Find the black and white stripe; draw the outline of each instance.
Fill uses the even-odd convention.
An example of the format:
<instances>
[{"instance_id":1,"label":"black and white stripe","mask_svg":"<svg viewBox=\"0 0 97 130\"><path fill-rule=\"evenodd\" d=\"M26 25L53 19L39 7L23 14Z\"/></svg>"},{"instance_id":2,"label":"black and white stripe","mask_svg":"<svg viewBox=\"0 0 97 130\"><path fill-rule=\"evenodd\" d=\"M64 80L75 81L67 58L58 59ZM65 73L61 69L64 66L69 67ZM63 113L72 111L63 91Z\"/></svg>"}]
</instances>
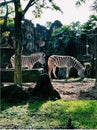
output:
<instances>
[{"instance_id":1,"label":"black and white stripe","mask_svg":"<svg viewBox=\"0 0 97 130\"><path fill-rule=\"evenodd\" d=\"M51 78L51 70L56 78L57 77L55 73L56 69L56 67L62 68L66 68L66 78L69 78L69 73L70 69L74 67L78 72L78 74L82 79L84 77L84 73L85 69L83 65L75 58L71 56L63 56L57 55L53 55L49 57L48 62L48 73Z\"/></svg>"},{"instance_id":2,"label":"black and white stripe","mask_svg":"<svg viewBox=\"0 0 97 130\"><path fill-rule=\"evenodd\" d=\"M45 54L43 52L39 52L37 53L32 53L32 54L27 56L23 55L21 55L21 59L22 65L23 68L27 67L28 69L32 69L34 65L38 62L42 64L46 63L45 62ZM15 68L15 55L13 55L10 60L13 68Z\"/></svg>"}]
</instances>

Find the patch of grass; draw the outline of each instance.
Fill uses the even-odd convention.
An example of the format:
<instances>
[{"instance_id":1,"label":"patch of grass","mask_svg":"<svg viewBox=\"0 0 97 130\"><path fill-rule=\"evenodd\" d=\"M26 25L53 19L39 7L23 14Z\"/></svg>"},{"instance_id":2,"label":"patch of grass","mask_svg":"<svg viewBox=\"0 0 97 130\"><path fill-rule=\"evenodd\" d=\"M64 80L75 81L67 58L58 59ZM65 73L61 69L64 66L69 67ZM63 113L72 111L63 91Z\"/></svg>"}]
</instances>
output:
<instances>
[{"instance_id":1,"label":"patch of grass","mask_svg":"<svg viewBox=\"0 0 97 130\"><path fill-rule=\"evenodd\" d=\"M69 118L71 118L73 126L80 129L97 129L97 101L95 100L83 100L69 101L65 101L61 99L62 100L52 101L41 101L27 102L24 104L11 104L2 102L2 110L0 114L0 129L3 128L22 128L29 129L31 128L36 129L40 128L42 129L61 128L64 126L66 126Z\"/></svg>"}]
</instances>

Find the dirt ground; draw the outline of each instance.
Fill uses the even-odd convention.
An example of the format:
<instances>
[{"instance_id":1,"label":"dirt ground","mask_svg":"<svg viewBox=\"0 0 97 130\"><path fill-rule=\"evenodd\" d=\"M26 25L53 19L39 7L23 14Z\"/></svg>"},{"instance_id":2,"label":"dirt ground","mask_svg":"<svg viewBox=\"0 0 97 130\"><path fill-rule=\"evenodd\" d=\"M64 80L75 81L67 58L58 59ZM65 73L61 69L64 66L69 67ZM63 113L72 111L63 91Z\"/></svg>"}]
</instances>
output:
<instances>
[{"instance_id":1,"label":"dirt ground","mask_svg":"<svg viewBox=\"0 0 97 130\"><path fill-rule=\"evenodd\" d=\"M93 79L84 79L83 81L79 81L79 79L77 79L73 80L71 79L66 82L63 80L59 80L55 81L57 80L54 81L53 79L52 83L54 87L59 92L61 97L65 100L72 100L85 99L89 100L90 98L90 100L95 99L97 99L97 88L93 86L95 86L95 80Z\"/></svg>"},{"instance_id":2,"label":"dirt ground","mask_svg":"<svg viewBox=\"0 0 97 130\"><path fill-rule=\"evenodd\" d=\"M88 79L86 78L82 81L81 81L78 79L70 79L67 81L63 80L65 79L61 80L54 80L56 79L51 80L51 82L53 86L59 93L62 99L67 100L79 100L77 99L81 100L79 99L93 100L97 100L97 87L93 87L95 86L95 79ZM26 89L30 88L28 87L32 88L37 84L35 83L23 83L23 87ZM8 84L6 83L3 85L5 86Z\"/></svg>"}]
</instances>

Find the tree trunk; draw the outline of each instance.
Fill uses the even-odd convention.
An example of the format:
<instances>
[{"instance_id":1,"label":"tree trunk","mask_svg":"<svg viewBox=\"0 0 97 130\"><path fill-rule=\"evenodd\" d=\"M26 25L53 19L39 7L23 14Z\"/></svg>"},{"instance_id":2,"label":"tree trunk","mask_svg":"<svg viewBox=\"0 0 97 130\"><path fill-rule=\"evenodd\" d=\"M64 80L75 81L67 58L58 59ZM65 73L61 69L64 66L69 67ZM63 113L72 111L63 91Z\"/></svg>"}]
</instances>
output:
<instances>
[{"instance_id":1,"label":"tree trunk","mask_svg":"<svg viewBox=\"0 0 97 130\"><path fill-rule=\"evenodd\" d=\"M97 34L95 34L95 43L96 49L95 54L96 52L95 56L96 54L96 83L95 84L97 88ZM95 30L95 32L96 32L96 31Z\"/></svg>"},{"instance_id":2,"label":"tree trunk","mask_svg":"<svg viewBox=\"0 0 97 130\"><path fill-rule=\"evenodd\" d=\"M8 6L6 1L4 0L6 8L6 13L4 17L4 22L2 28L2 33L7 30L9 29L7 29L7 25L8 13Z\"/></svg>"},{"instance_id":3,"label":"tree trunk","mask_svg":"<svg viewBox=\"0 0 97 130\"><path fill-rule=\"evenodd\" d=\"M15 85L19 84L21 86L22 81L22 77L21 64L21 56L22 46L22 42L21 38L22 40L21 31L21 22L22 18L23 14L22 16L22 11L20 3L20 0L14 0L15 10L15 39L16 43L15 48L15 64L14 79L14 84L17 84Z\"/></svg>"}]
</instances>

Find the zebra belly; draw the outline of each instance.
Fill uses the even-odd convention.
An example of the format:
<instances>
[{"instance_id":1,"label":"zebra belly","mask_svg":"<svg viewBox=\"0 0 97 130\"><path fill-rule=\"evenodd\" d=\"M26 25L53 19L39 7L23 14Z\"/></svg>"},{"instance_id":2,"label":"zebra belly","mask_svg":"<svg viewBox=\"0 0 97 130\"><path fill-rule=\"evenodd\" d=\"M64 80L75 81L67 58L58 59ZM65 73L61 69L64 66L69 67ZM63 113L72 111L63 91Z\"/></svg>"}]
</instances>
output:
<instances>
[{"instance_id":1,"label":"zebra belly","mask_svg":"<svg viewBox=\"0 0 97 130\"><path fill-rule=\"evenodd\" d=\"M28 64L22 64L22 67L28 67Z\"/></svg>"},{"instance_id":2,"label":"zebra belly","mask_svg":"<svg viewBox=\"0 0 97 130\"><path fill-rule=\"evenodd\" d=\"M22 68L25 68L32 69L32 67L31 63L22 63Z\"/></svg>"},{"instance_id":3,"label":"zebra belly","mask_svg":"<svg viewBox=\"0 0 97 130\"><path fill-rule=\"evenodd\" d=\"M56 67L61 68L68 68L68 66L66 65L61 65L55 64Z\"/></svg>"}]
</instances>

